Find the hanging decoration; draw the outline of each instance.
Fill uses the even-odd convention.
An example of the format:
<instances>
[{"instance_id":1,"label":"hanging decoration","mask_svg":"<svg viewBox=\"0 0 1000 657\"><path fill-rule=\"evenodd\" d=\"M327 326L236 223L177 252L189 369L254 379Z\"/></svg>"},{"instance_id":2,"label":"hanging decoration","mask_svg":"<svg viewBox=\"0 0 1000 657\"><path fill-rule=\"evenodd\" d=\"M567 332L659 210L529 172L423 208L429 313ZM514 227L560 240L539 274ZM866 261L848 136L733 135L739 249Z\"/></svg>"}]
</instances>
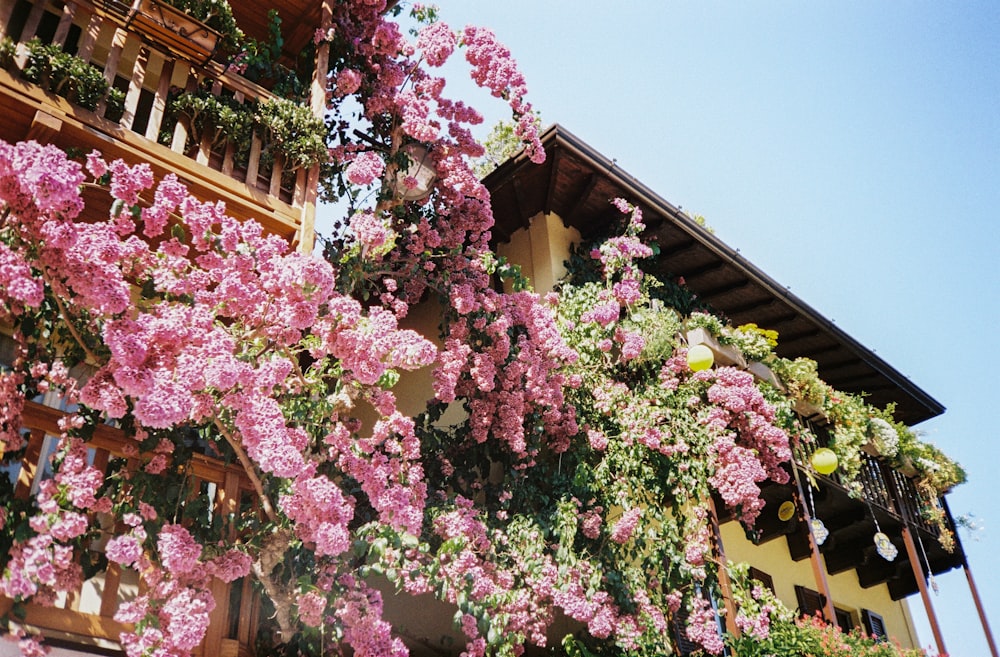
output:
<instances>
[{"instance_id":1,"label":"hanging decoration","mask_svg":"<svg viewBox=\"0 0 1000 657\"><path fill-rule=\"evenodd\" d=\"M913 532L916 534L923 558L928 581L936 596L939 592L939 587L931 568L921 536L918 532Z\"/></svg>"},{"instance_id":2,"label":"hanging decoration","mask_svg":"<svg viewBox=\"0 0 1000 657\"><path fill-rule=\"evenodd\" d=\"M698 344L690 347L687 353L687 362L690 369L695 372L701 371L711 368L714 363L714 354L710 348L702 344Z\"/></svg>"},{"instance_id":3,"label":"hanging decoration","mask_svg":"<svg viewBox=\"0 0 1000 657\"><path fill-rule=\"evenodd\" d=\"M810 527L817 545L821 545L825 543L830 533L823 522L818 518L811 518Z\"/></svg>"},{"instance_id":4,"label":"hanging decoration","mask_svg":"<svg viewBox=\"0 0 1000 657\"><path fill-rule=\"evenodd\" d=\"M786 522L792 518L795 512L795 506L793 502L789 501L785 501L778 507L778 517L781 522Z\"/></svg>"},{"instance_id":5,"label":"hanging decoration","mask_svg":"<svg viewBox=\"0 0 1000 657\"><path fill-rule=\"evenodd\" d=\"M881 531L877 518L871 506L870 502L867 502L868 509L876 528L876 532L874 536L874 542L876 550L881 557L888 561L893 561L898 555L898 550L889 537Z\"/></svg>"},{"instance_id":6,"label":"hanging decoration","mask_svg":"<svg viewBox=\"0 0 1000 657\"><path fill-rule=\"evenodd\" d=\"M833 450L824 447L816 450L811 457L811 463L816 472L820 474L827 475L832 474L836 469L838 465L838 458L836 454Z\"/></svg>"},{"instance_id":7,"label":"hanging decoration","mask_svg":"<svg viewBox=\"0 0 1000 657\"><path fill-rule=\"evenodd\" d=\"M807 510L810 516L809 527L817 546L823 545L829 536L829 532L822 520L815 516L815 512L816 506L813 498L812 487L807 487L808 495L808 499Z\"/></svg>"},{"instance_id":8,"label":"hanging decoration","mask_svg":"<svg viewBox=\"0 0 1000 657\"><path fill-rule=\"evenodd\" d=\"M887 535L880 531L878 531L874 536L874 541L878 554L888 561L893 561L898 554L898 550Z\"/></svg>"}]
</instances>

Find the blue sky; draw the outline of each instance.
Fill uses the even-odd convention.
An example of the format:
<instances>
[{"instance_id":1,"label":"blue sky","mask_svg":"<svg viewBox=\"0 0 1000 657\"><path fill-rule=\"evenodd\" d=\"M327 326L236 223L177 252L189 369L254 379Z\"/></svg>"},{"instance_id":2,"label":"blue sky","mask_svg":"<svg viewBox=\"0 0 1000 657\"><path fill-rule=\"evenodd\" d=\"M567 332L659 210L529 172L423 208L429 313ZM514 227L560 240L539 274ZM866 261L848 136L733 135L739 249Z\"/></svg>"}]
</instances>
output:
<instances>
[{"instance_id":1,"label":"blue sky","mask_svg":"<svg viewBox=\"0 0 1000 657\"><path fill-rule=\"evenodd\" d=\"M1000 463L995 411L1000 405L1000 348L993 341L998 323L1000 175L1000 3L934 0L725 2L512 0L439 0L442 20L457 28L469 23L491 26L515 55L529 82L529 96L546 124L557 121L668 200L706 218L718 236L884 358L949 408L943 416L918 427L967 468L971 480L948 497L954 514L974 513L984 529L962 536L987 612L1000 631L1000 569L993 566L1000 547L997 471ZM978 657L989 652L962 572L939 576L940 595L932 596L952 657ZM491 121L501 117L503 107L458 79L448 85L454 97L472 97ZM924 646L932 644L919 596L910 600Z\"/></svg>"}]
</instances>

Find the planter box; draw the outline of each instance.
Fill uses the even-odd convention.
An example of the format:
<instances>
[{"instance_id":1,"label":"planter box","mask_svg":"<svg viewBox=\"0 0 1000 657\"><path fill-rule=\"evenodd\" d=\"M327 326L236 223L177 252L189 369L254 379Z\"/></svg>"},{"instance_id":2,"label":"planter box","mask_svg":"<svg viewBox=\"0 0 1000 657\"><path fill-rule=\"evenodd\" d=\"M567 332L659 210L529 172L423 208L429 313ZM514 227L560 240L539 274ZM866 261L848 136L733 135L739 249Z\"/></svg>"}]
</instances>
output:
<instances>
[{"instance_id":1,"label":"planter box","mask_svg":"<svg viewBox=\"0 0 1000 657\"><path fill-rule=\"evenodd\" d=\"M739 350L734 347L721 345L718 341L707 329L701 328L696 328L687 332L686 336L689 347L699 344L707 346L713 352L716 365L727 366L734 366L742 368L746 368L746 362Z\"/></svg>"},{"instance_id":2,"label":"planter box","mask_svg":"<svg viewBox=\"0 0 1000 657\"><path fill-rule=\"evenodd\" d=\"M747 365L746 369L758 379L762 381L766 381L780 390L784 391L784 388L777 376L772 370L761 362L753 361Z\"/></svg>"},{"instance_id":3,"label":"planter box","mask_svg":"<svg viewBox=\"0 0 1000 657\"><path fill-rule=\"evenodd\" d=\"M878 448L873 442L870 441L861 446L861 451L873 457L879 457L882 455L880 450Z\"/></svg>"},{"instance_id":4,"label":"planter box","mask_svg":"<svg viewBox=\"0 0 1000 657\"><path fill-rule=\"evenodd\" d=\"M807 419L825 419L825 415L819 407L806 401L800 399L795 401L793 408L797 413Z\"/></svg>"},{"instance_id":5,"label":"planter box","mask_svg":"<svg viewBox=\"0 0 1000 657\"><path fill-rule=\"evenodd\" d=\"M901 457L901 465L896 469L902 474L910 478L917 476L918 472L911 458L907 456Z\"/></svg>"},{"instance_id":6,"label":"planter box","mask_svg":"<svg viewBox=\"0 0 1000 657\"><path fill-rule=\"evenodd\" d=\"M161 0L137 0L131 11L127 25L147 38L152 42L161 45L173 53L199 64L205 64L211 59L221 38L220 33Z\"/></svg>"}]
</instances>

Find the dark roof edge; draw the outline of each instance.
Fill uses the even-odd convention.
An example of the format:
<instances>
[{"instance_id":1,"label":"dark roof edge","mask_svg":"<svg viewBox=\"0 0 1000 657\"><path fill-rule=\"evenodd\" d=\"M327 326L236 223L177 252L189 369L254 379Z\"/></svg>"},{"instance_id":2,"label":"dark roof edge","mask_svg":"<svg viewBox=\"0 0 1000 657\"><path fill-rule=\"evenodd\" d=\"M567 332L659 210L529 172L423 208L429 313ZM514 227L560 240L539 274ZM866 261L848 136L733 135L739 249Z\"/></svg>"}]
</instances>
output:
<instances>
[{"instance_id":1,"label":"dark roof edge","mask_svg":"<svg viewBox=\"0 0 1000 657\"><path fill-rule=\"evenodd\" d=\"M723 259L741 270L776 297L783 299L792 309L818 325L857 356L927 408L926 420L941 414L946 410L944 406L884 360L750 262L720 239L700 226L693 220L641 182L620 168L616 162L607 158L559 124L553 124L542 133L541 140L546 149L555 144L571 151L574 155L588 161L618 183L631 191L642 204L648 205L650 209L668 216L680 227ZM493 172L500 178L529 161L523 151Z\"/></svg>"}]
</instances>

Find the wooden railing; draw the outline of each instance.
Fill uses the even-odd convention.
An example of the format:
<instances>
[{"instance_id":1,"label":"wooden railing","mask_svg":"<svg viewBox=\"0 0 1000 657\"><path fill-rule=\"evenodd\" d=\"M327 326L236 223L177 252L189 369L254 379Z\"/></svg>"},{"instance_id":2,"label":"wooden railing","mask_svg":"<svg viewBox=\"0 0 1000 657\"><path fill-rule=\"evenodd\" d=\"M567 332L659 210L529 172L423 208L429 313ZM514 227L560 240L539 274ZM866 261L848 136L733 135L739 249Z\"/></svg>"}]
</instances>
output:
<instances>
[{"instance_id":1,"label":"wooden railing","mask_svg":"<svg viewBox=\"0 0 1000 657\"><path fill-rule=\"evenodd\" d=\"M102 645L117 645L120 633L130 628L112 618L121 603L136 596L142 585L137 574L109 561L107 567L84 581L78 589L59 596L54 607L42 606L28 602L24 607L23 623L72 641ZM212 585L212 592L217 602L200 654L213 657L246 654L256 630L259 610L248 579L227 584L216 579ZM16 475L15 498L27 499L45 475L45 464L60 433L58 422L66 413L28 401L21 420L28 444ZM196 456L190 464L189 490L214 492L213 513L230 516L239 512L241 501L254 500L253 487L241 469L204 456ZM99 425L87 444L94 467L105 470L112 458L125 458L124 447L128 439L119 429L106 425ZM107 540L119 527L107 528L102 537L89 543L87 551L101 552ZM0 618L13 608L13 601L0 596ZM102 518L93 518L91 523L100 526ZM138 467L138 462L133 459L128 467Z\"/></svg>"},{"instance_id":2,"label":"wooden railing","mask_svg":"<svg viewBox=\"0 0 1000 657\"><path fill-rule=\"evenodd\" d=\"M859 476L861 487L861 500L886 512L900 521L923 530L933 537L937 537L940 531L923 517L921 495L912 479L892 467L883 460L862 452L861 456L862 464ZM809 422L810 427L817 438L817 443L800 443L796 448L793 455L795 466L811 472L813 468L809 465L813 453L821 447L828 446L830 438L827 428ZM828 475L816 475L846 491L848 489L837 470Z\"/></svg>"},{"instance_id":3,"label":"wooden railing","mask_svg":"<svg viewBox=\"0 0 1000 657\"><path fill-rule=\"evenodd\" d=\"M246 152L236 153L231 143L213 145L207 134L195 143L192 128L184 118L173 120L169 117L168 104L172 93L202 89L242 104L271 98L272 94L265 88L247 80L219 61L195 61L135 31L134 24L121 14L106 9L114 4L111 0L0 0L0 36L11 37L18 45L17 68L22 68L26 58L26 45L33 39L57 45L100 70L109 84L125 92L124 111L120 118L109 115L106 102L102 101L93 112L97 118L149 140L144 149L166 149L247 186L249 198L262 194L295 209L309 208L309 216L294 216L295 223L306 222L311 230L315 199L315 168L288 171L281 153L268 154L260 136L255 133ZM312 102L313 112L320 112L321 105ZM305 237L311 246L311 235Z\"/></svg>"}]
</instances>

